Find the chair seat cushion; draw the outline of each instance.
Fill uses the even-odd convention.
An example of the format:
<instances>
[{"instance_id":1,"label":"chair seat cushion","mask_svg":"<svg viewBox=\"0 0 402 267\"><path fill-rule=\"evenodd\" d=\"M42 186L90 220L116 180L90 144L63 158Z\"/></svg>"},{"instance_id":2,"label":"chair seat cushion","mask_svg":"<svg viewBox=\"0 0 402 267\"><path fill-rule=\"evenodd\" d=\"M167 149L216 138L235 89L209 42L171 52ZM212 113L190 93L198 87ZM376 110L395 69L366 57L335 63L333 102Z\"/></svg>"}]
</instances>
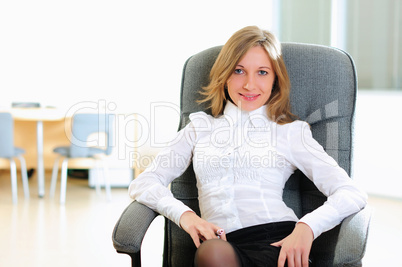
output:
<instances>
[{"instance_id":1,"label":"chair seat cushion","mask_svg":"<svg viewBox=\"0 0 402 267\"><path fill-rule=\"evenodd\" d=\"M9 159L15 157L16 157L25 153L25 150L21 148L15 147L11 147L11 149L7 149L7 150L0 151L0 158L4 158Z\"/></svg>"},{"instance_id":2,"label":"chair seat cushion","mask_svg":"<svg viewBox=\"0 0 402 267\"><path fill-rule=\"evenodd\" d=\"M14 155L17 156L18 156L25 153L25 150L21 148L15 147L14 148Z\"/></svg>"},{"instance_id":3,"label":"chair seat cushion","mask_svg":"<svg viewBox=\"0 0 402 267\"><path fill-rule=\"evenodd\" d=\"M103 149L94 147L90 147L85 149L86 150L86 154L85 155L81 155L78 157L92 157L98 154L103 154L106 152ZM57 147L53 150L54 152L66 157L72 158L75 157L71 155L71 147L67 146L63 146L61 147Z\"/></svg>"}]
</instances>

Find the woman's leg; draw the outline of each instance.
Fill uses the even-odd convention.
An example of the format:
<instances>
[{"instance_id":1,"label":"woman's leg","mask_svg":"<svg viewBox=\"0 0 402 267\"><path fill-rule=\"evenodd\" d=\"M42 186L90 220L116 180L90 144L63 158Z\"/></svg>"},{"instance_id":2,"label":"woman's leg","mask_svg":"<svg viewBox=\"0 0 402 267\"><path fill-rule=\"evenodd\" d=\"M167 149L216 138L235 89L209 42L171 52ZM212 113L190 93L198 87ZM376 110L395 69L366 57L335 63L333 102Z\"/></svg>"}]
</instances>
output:
<instances>
[{"instance_id":1,"label":"woman's leg","mask_svg":"<svg viewBox=\"0 0 402 267\"><path fill-rule=\"evenodd\" d=\"M230 243L226 241L218 239L213 239L204 241L201 245L197 250L195 256L195 267L241 267L240 261L234 249Z\"/></svg>"}]
</instances>

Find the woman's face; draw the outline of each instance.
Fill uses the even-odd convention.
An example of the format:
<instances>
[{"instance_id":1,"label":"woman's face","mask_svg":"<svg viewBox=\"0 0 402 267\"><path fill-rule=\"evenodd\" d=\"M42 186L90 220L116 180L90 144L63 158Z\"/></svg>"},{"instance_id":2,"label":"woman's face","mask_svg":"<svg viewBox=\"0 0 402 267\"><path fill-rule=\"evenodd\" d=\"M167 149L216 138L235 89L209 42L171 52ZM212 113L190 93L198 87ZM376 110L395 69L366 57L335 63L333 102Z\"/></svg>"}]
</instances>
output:
<instances>
[{"instance_id":1,"label":"woman's face","mask_svg":"<svg viewBox=\"0 0 402 267\"><path fill-rule=\"evenodd\" d=\"M227 82L228 93L233 103L243 110L248 111L252 111L257 109L266 104L271 94L276 75L273 69L270 58L264 48L260 46L256 46L249 49L238 62L233 73L229 78Z\"/></svg>"}]
</instances>

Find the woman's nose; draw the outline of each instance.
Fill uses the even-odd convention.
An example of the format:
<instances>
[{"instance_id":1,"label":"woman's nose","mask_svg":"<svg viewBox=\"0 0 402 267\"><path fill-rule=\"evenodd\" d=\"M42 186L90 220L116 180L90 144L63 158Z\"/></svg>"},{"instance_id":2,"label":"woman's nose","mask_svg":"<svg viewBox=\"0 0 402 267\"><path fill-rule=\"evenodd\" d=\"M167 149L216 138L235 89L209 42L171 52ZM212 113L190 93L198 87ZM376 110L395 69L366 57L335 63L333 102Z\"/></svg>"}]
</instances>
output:
<instances>
[{"instance_id":1,"label":"woman's nose","mask_svg":"<svg viewBox=\"0 0 402 267\"><path fill-rule=\"evenodd\" d=\"M255 81L253 77L250 76L249 75L245 81L245 83L243 87L243 88L247 90L253 90L255 86Z\"/></svg>"}]
</instances>

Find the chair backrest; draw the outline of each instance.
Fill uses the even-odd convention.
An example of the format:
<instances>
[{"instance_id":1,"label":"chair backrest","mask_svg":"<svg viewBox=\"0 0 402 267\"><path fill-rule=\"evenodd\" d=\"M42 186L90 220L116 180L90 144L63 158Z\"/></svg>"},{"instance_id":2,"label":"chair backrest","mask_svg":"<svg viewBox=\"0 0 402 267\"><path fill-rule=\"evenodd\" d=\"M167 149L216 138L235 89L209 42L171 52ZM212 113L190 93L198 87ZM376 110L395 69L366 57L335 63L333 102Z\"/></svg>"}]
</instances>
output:
<instances>
[{"instance_id":1,"label":"chair backrest","mask_svg":"<svg viewBox=\"0 0 402 267\"><path fill-rule=\"evenodd\" d=\"M352 148L352 134L357 82L353 61L348 54L338 49L322 46L291 43L282 43L283 55L292 86L291 91L291 102L292 110L300 119L308 122L311 126L314 137L333 158L350 174L351 170ZM188 59L184 67L182 78L181 97L181 117L179 129L185 126L189 122L188 115L201 110L209 113L206 103L201 105L195 101L201 98L200 92L202 87L207 85L209 81L209 73L221 48L221 46L208 49L197 54ZM283 197L285 202L300 217L320 206L327 199L317 189L300 171L296 171L290 178L285 187ZM191 266L195 249L191 239L184 231L167 219L165 233L165 249L164 266ZM171 184L171 190L175 197L179 199L199 213L197 188L194 173L191 165L184 174ZM323 234L315 240L311 253L317 266L331 266L333 258L339 227Z\"/></svg>"},{"instance_id":2,"label":"chair backrest","mask_svg":"<svg viewBox=\"0 0 402 267\"><path fill-rule=\"evenodd\" d=\"M98 152L100 146L102 149L104 154L109 155L111 154L113 145L114 114L82 113L78 114L74 115L72 125L71 148L70 153L70 157L92 157L93 147L96 147ZM89 138L92 134L96 134L99 133L104 133L106 139L92 138L95 140L89 140ZM105 140L105 143L101 142Z\"/></svg>"},{"instance_id":3,"label":"chair backrest","mask_svg":"<svg viewBox=\"0 0 402 267\"><path fill-rule=\"evenodd\" d=\"M13 119L11 114L6 112L2 112L4 113L0 113L0 157L3 158L9 158L14 156L14 124Z\"/></svg>"}]
</instances>

